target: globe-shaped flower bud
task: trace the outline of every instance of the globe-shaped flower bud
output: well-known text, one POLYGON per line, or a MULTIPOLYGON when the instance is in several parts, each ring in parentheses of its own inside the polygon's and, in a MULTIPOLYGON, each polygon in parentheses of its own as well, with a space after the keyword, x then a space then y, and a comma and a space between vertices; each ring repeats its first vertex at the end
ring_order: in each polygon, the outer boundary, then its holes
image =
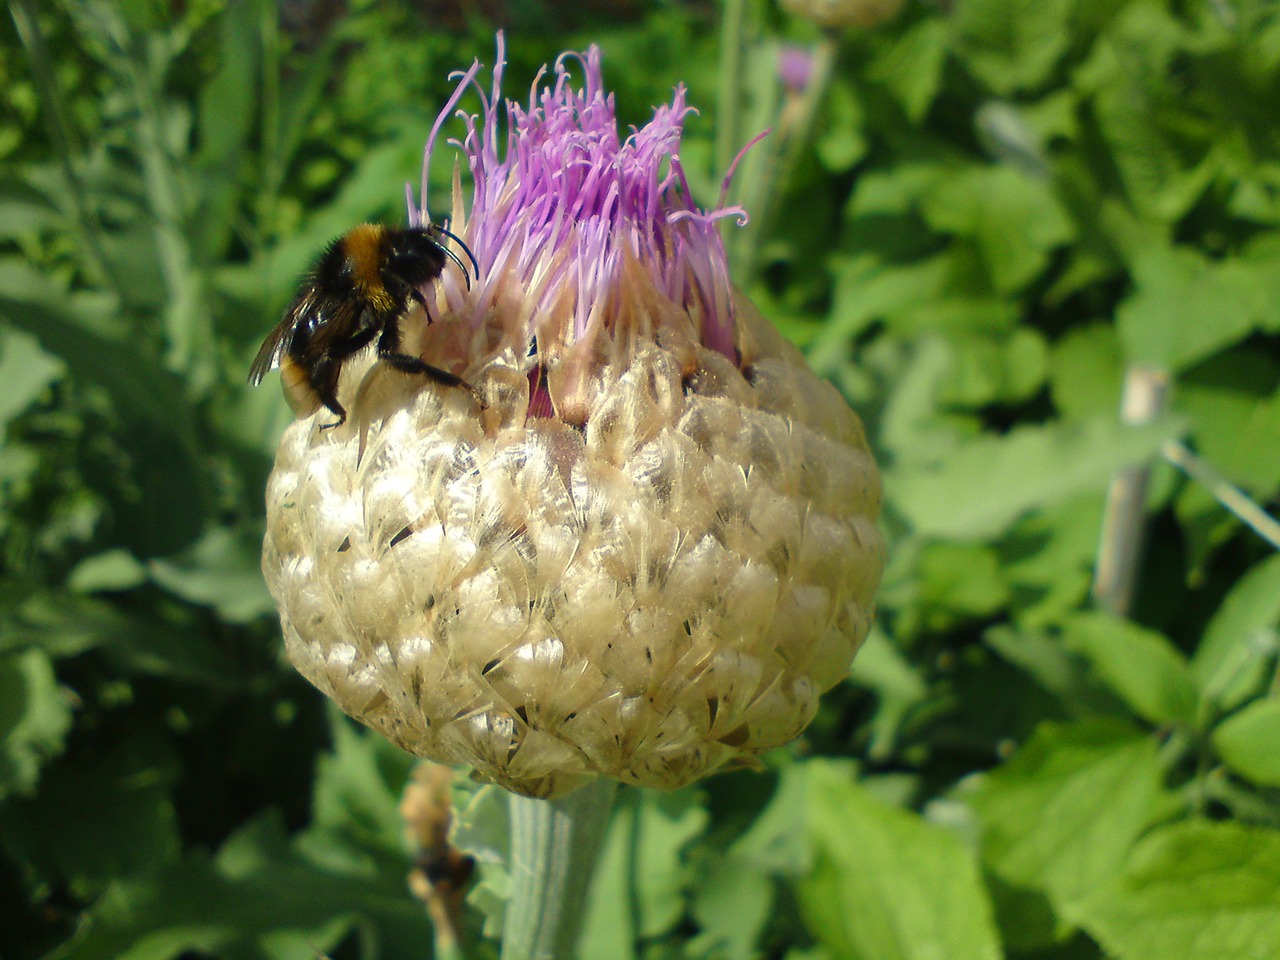
MULTIPOLYGON (((583 87, 575 87, 562 58, 551 86, 535 89, 527 108, 501 100, 501 63, 461 146, 475 187, 468 212, 455 175, 453 229, 479 262, 474 284, 454 269, 422 291, 428 305, 405 318, 406 349, 465 378, 480 396, 396 371, 370 355, 347 363, 338 390, 351 419, 339 427, 324 408, 294 422, 283 438, 268 490, 264 572, 280 608, 287 653, 302 673, 350 714, 417 756, 472 766, 480 776, 523 794, 554 797, 599 776, 671 789, 796 738, 815 715, 819 694, 840 681, 867 632, 883 560, 879 477, 856 415, 730 284, 715 221, 740 210, 695 208, 677 158, 685 107, 683 88, 642 128, 621 140, 594 47, 582 59, 583 87), (510 131, 501 155, 497 143, 500 115, 510 131)), ((475 85, 475 66, 458 89, 475 85)))

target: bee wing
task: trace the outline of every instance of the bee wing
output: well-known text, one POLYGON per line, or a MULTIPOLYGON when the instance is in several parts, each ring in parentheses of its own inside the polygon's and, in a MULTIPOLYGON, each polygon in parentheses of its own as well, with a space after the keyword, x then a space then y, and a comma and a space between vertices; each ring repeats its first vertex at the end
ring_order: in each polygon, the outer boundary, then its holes
POLYGON ((251 385, 258 385, 269 371, 278 367, 288 350, 295 335, 300 331, 306 331, 305 342, 314 340, 317 332, 323 333, 327 320, 323 300, 312 285, 304 288, 291 304, 283 318, 262 344, 250 368, 249 381, 251 385))
POLYGON ((260 384, 266 373, 277 367, 285 352, 288 339, 296 324, 295 311, 291 309, 262 344, 253 361, 249 373, 248 381, 252 386, 260 384))

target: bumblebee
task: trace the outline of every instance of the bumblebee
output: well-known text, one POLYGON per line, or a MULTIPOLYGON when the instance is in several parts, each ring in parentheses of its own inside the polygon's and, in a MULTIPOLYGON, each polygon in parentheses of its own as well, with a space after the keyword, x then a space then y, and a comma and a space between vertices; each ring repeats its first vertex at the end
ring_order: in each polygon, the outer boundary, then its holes
POLYGON ((343 363, 376 339, 377 357, 403 372, 421 375, 447 386, 476 391, 460 377, 401 351, 400 320, 414 302, 428 308, 420 288, 438 279, 450 260, 463 271, 469 290, 471 275, 459 257, 442 243, 445 236, 456 241, 478 272, 478 264, 468 248, 454 235, 436 225, 399 228, 364 223, 331 243, 317 260, 281 321, 262 344, 250 368, 249 383, 257 386, 268 371, 279 366, 286 384, 291 388, 304 384, 340 419, 325 428, 339 426, 347 420, 347 412, 335 395, 343 363))

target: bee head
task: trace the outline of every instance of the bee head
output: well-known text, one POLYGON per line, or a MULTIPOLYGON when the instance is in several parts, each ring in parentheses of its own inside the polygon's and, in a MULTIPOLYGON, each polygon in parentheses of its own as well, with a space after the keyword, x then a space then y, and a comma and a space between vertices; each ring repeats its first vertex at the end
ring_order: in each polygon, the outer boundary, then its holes
POLYGON ((412 286, 418 286, 439 277, 450 254, 430 231, 422 229, 388 230, 388 244, 386 252, 386 271, 412 286))

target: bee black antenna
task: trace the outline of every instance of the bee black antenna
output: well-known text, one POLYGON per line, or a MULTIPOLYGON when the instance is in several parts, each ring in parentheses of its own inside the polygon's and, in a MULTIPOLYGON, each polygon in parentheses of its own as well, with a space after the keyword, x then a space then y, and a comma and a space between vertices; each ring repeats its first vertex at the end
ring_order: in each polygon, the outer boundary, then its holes
MULTIPOLYGON (((464 251, 474 268, 476 277, 479 277, 479 266, 472 252, 468 247, 458 236, 447 229, 436 224, 431 228, 441 235, 452 240, 464 251)), ((471 284, 471 276, 464 265, 454 252, 441 244, 439 248, 463 271, 469 291, 471 284)))

